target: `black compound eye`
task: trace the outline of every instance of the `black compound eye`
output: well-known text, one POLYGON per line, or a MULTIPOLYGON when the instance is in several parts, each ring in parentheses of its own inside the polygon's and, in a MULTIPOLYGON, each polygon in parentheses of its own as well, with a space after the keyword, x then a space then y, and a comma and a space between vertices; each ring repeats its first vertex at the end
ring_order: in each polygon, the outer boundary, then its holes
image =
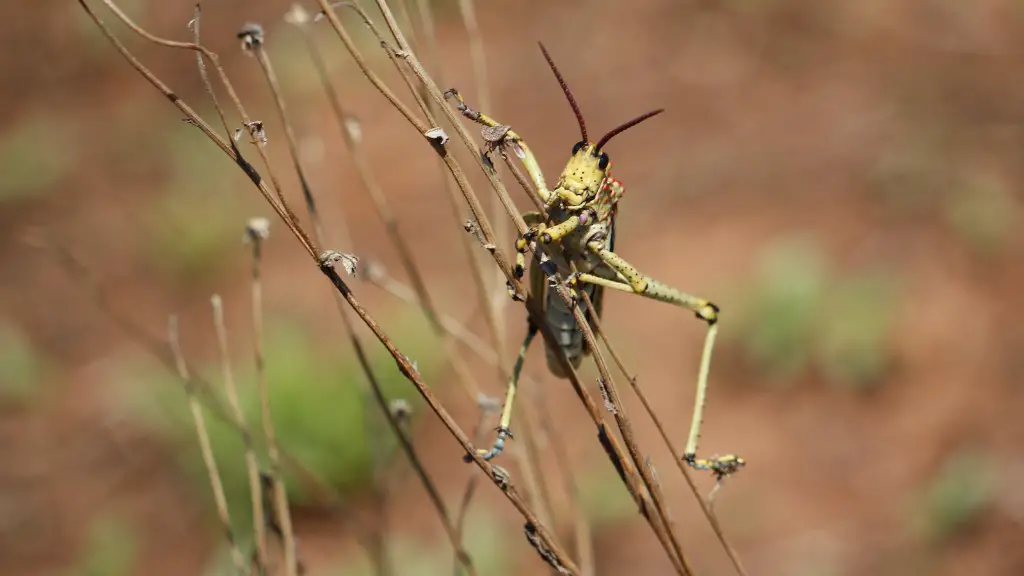
POLYGON ((580 151, 586 144, 585 140, 577 143, 573 146, 572 153, 574 155, 580 151))
POLYGON ((609 156, 605 153, 601 153, 599 161, 599 169, 603 170, 607 168, 610 162, 609 156))

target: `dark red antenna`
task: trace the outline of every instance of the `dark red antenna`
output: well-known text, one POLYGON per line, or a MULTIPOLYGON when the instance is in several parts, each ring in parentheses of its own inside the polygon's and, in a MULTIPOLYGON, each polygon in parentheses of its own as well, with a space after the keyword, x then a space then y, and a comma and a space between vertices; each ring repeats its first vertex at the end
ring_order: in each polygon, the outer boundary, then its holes
POLYGON ((646 120, 663 112, 665 109, 658 109, 646 113, 620 125, 618 127, 614 128, 602 137, 596 145, 595 150, 601 150, 605 144, 615 136, 628 129, 646 120))
POLYGON ((588 142, 587 133, 585 123, 579 107, 566 83, 559 70, 553 61, 550 55, 542 43, 538 42, 541 50, 550 67, 554 73, 574 112, 580 128, 583 142, 588 142))

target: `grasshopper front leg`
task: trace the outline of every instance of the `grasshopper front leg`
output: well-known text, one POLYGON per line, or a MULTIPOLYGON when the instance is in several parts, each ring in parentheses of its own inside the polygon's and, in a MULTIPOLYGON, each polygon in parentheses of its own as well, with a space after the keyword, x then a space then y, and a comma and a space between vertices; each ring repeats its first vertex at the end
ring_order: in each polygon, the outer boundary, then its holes
MULTIPOLYGON (((544 216, 537 212, 528 213, 531 218, 524 217, 530 227, 528 231, 518 237, 515 245, 517 253, 514 271, 517 278, 522 278, 525 273, 526 253, 532 247, 535 252, 537 239, 543 244, 556 243, 582 226, 590 224, 595 218, 593 210, 585 209, 570 216, 565 220, 553 226, 548 227, 544 221, 544 216)), ((556 271, 550 265, 546 264, 549 260, 541 256, 541 270, 550 277, 556 271)))
POLYGON ((522 161, 542 203, 548 206, 557 198, 548 188, 538 161, 523 138, 509 127, 488 116, 469 107, 456 89, 450 88, 444 94, 445 99, 454 98, 459 112, 469 119, 488 128, 501 130, 490 137, 486 129, 484 135, 490 146, 495 147, 505 144, 511 144, 522 161))
POLYGON ((733 453, 700 460, 696 455, 705 405, 711 359, 718 328, 719 308, 710 301, 690 295, 643 274, 619 255, 605 248, 604 241, 596 239, 587 242, 587 247, 615 272, 621 280, 613 280, 590 274, 575 274, 570 277, 570 283, 587 282, 622 291, 634 293, 652 299, 668 303, 691 310, 700 319, 706 322, 708 326, 701 358, 690 431, 682 459, 695 469, 711 471, 719 481, 745 465, 745 459, 733 453))

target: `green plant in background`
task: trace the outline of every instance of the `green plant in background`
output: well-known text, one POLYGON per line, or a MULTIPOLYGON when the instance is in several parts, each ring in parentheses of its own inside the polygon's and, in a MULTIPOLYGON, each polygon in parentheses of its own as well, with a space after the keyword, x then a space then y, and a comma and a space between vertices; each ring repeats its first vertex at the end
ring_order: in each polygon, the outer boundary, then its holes
POLYGON ((71 128, 60 123, 59 119, 52 116, 39 114, 22 119, 11 129, 0 135, 0 202, 0 206, 14 202, 30 200, 48 192, 68 174, 76 161, 75 144, 71 128))
POLYGON ((218 269, 223 258, 233 251, 237 251, 240 240, 237 215, 244 210, 240 195, 235 193, 240 181, 236 168, 216 155, 213 148, 195 128, 183 124, 168 137, 166 157, 169 165, 169 177, 157 202, 152 206, 149 248, 153 253, 155 262, 177 278, 189 283, 200 281, 209 276, 218 269))
POLYGON ((610 463, 605 463, 600 469, 577 475, 578 487, 582 512, 587 519, 588 523, 596 529, 636 517, 636 505, 625 486, 610 463))
POLYGON ((738 327, 731 331, 732 338, 739 338, 744 351, 763 370, 780 382, 788 380, 804 369, 811 362, 816 326, 824 308, 827 274, 824 259, 812 237, 790 237, 767 247, 761 257, 756 277, 739 311, 738 327))
POLYGON ((999 249, 1018 223, 1019 209, 1014 198, 1002 183, 990 177, 975 177, 967 180, 966 184, 948 196, 946 206, 946 215, 949 222, 959 237, 980 255, 991 255, 999 249))
POLYGON ((0 406, 15 405, 23 405, 35 398, 38 393, 42 380, 45 362, 24 335, 13 326, 0 321, 0 406))
POLYGON ((819 363, 827 379, 832 383, 859 388, 868 387, 880 381, 890 362, 888 336, 895 322, 894 316, 899 292, 892 273, 882 270, 861 271, 838 283, 829 294, 827 312, 823 317, 820 336, 817 340, 819 363))
POLYGON ((102 516, 92 521, 89 527, 85 548, 73 570, 67 572, 67 576, 130 576, 137 553, 137 543, 133 531, 122 521, 114 517, 102 516))
POLYGON ((757 273, 743 297, 738 315, 740 327, 730 333, 730 337, 774 383, 790 381, 813 366, 821 370, 829 383, 865 389, 880 380, 891 361, 888 339, 901 293, 893 270, 881 269, 856 270, 840 275, 828 267, 813 238, 802 235, 783 239, 767 247, 761 257, 757 273))
POLYGON ((919 495, 912 518, 918 531, 929 544, 940 544, 970 528, 982 515, 994 496, 994 472, 991 461, 985 455, 969 450, 958 450, 947 459, 919 495))
MULTIPOLYGON (((365 377, 344 338, 319 343, 308 331, 289 321, 268 322, 265 356, 271 408, 279 445, 309 470, 343 494, 352 494, 367 487, 373 480, 374 466, 396 454, 396 443, 385 423, 381 422, 379 436, 370 437, 366 424, 367 418, 379 418, 377 405, 364 403, 361 389, 365 377)), ((201 460, 193 423, 178 379, 162 370, 159 374, 140 377, 162 382, 153 386, 135 386, 134 404, 148 422, 158 425, 168 438, 180 443, 182 463, 204 497, 211 497, 207 474, 201 460)), ((207 422, 211 441, 229 503, 232 522, 241 542, 251 535, 251 505, 242 441, 235 429, 207 410, 207 422)), ((396 322, 392 329, 395 341, 414 358, 427 381, 433 380, 436 366, 434 342, 421 318, 396 322)), ((387 351, 373 342, 368 349, 376 374, 388 399, 407 399, 416 411, 421 399, 399 371, 387 351)), ((242 410, 254 434, 260 421, 260 406, 254 370, 244 369, 236 362, 235 370, 242 410)), ((311 495, 304 493, 297 478, 284 474, 290 502, 296 505, 312 505, 311 495)), ((220 366, 210 365, 202 371, 204 379, 221 392, 220 366)), ((251 355, 235 347, 233 352, 247 361, 251 355)))

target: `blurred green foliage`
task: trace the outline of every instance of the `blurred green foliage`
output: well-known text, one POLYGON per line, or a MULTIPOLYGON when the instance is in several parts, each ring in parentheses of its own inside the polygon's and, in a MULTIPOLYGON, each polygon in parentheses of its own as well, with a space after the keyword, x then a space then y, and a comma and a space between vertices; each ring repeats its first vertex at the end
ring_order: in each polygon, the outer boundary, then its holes
POLYGON ((137 553, 137 543, 133 531, 122 521, 114 517, 102 516, 92 521, 89 527, 85 547, 73 570, 67 572, 68 576, 127 576, 132 573, 132 569, 137 553))
POLYGON ((0 406, 19 405, 29 402, 37 396, 42 381, 45 365, 45 361, 28 340, 17 328, 0 320, 0 406))
MULTIPOLYGON (((371 399, 365 404, 361 391, 365 378, 345 338, 339 336, 328 343, 317 341, 311 333, 293 322, 277 321, 268 323, 265 354, 271 411, 279 445, 306 468, 344 495, 364 489, 372 482, 375 466, 390 459, 398 447, 384 421, 380 420, 376 435, 367 429, 367 420, 380 418, 378 409, 371 399)), ((133 379, 161 380, 160 386, 135 387, 138 392, 133 400, 142 417, 161 428, 168 438, 182 445, 181 463, 197 484, 198 490, 212 501, 207 473, 201 458, 192 417, 178 379, 165 371, 140 375, 133 379)), ((244 542, 251 532, 251 503, 242 440, 233 427, 217 418, 210 410, 204 410, 210 437, 223 482, 237 538, 244 542)), ((431 383, 437 370, 436 351, 424 321, 417 316, 414 321, 386 322, 393 340, 414 360, 426 380, 431 383)), ((365 340, 371 363, 388 399, 405 398, 416 411, 422 401, 414 387, 401 374, 388 352, 373 340, 365 340)), ((256 438, 260 438, 261 411, 254 369, 239 369, 236 362, 235 378, 245 419, 256 438)), ((286 473, 285 480, 291 504, 313 505, 312 495, 304 492, 298 478, 286 473)), ((204 379, 213 385, 227 408, 219 365, 211 365, 202 370, 204 379)), ((268 465, 264 455, 258 451, 264 471, 268 465)), ((251 352, 245 352, 246 365, 251 365, 251 352)))
POLYGON ((0 136, 0 205, 37 198, 41 195, 48 192, 71 172, 76 160, 75 143, 69 126, 62 125, 53 115, 39 115, 26 117, 0 136))
POLYGON ((183 282, 191 283, 201 281, 216 272, 222 259, 237 249, 242 237, 238 216, 243 211, 238 185, 245 180, 236 167, 196 129, 183 123, 179 129, 173 131, 167 139, 166 163, 169 175, 159 198, 152 206, 149 246, 155 262, 183 282))
POLYGON ((946 216, 957 235, 979 254, 985 256, 992 255, 1001 247, 1018 222, 1020 211, 1013 197, 1003 184, 991 178, 977 177, 967 181, 965 185, 949 195, 946 205, 946 216))
POLYGON ((596 528, 619 522, 636 516, 637 508, 626 487, 611 464, 604 460, 598 469, 576 475, 582 512, 590 524, 596 528))
POLYGON ((890 355, 887 341, 901 293, 893 270, 866 269, 840 275, 830 268, 813 237, 795 236, 780 240, 764 248, 755 277, 741 298, 736 328, 729 331, 729 339, 739 344, 747 356, 776 384, 790 382, 811 367, 819 369, 830 383, 861 388, 877 383, 889 365, 890 355))
POLYGON ((942 465, 927 485, 922 490, 913 519, 921 535, 931 544, 940 544, 970 528, 982 515, 994 496, 994 470, 988 458, 977 452, 964 449, 952 454, 942 465))

